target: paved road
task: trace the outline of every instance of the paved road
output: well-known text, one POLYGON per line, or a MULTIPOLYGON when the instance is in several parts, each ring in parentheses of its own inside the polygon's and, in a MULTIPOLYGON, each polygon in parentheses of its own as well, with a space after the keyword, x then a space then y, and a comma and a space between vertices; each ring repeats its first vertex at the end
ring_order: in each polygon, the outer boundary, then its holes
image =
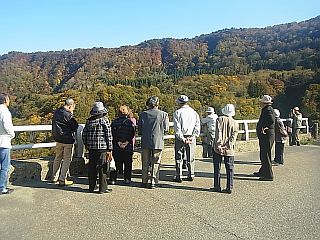
POLYGON ((161 172, 162 187, 154 190, 142 189, 138 185, 140 174, 139 168, 134 170, 135 182, 132 186, 117 185, 113 187, 113 193, 103 195, 86 193, 87 181, 86 177, 79 177, 73 187, 62 189, 45 182, 39 183, 25 183, 14 186, 15 190, 14 194, 0 196, 0 240, 49 239, 162 239, 319 239, 320 233, 320 146, 303 146, 299 147, 287 147, 285 155, 285 166, 274 167, 275 181, 271 182, 260 182, 250 174, 259 168, 258 152, 237 154, 236 160, 235 188, 231 195, 208 191, 212 184, 212 164, 210 159, 199 159, 196 166, 197 176, 194 182, 175 183, 171 181, 174 171, 174 166, 172 162, 165 162, 161 172))

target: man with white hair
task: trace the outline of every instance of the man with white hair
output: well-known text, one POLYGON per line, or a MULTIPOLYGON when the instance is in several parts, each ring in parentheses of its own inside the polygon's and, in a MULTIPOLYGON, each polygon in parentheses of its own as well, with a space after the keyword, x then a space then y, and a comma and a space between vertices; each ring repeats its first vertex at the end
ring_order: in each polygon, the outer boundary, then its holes
POLYGON ((164 147, 164 135, 169 129, 169 119, 167 113, 159 109, 159 98, 156 96, 151 96, 146 103, 148 110, 142 112, 139 117, 138 126, 138 130, 141 135, 142 161, 142 183, 141 185, 143 188, 148 187, 154 189, 157 185, 159 181, 159 175, 161 159, 162 154, 164 147))
POLYGON ((192 108, 188 104, 189 99, 186 95, 181 95, 176 101, 179 105, 179 109, 175 110, 173 118, 174 118, 175 144, 175 151, 176 171, 176 175, 174 179, 175 182, 182 182, 182 174, 184 154, 186 158, 187 163, 188 177, 185 179, 188 181, 193 181, 194 177, 195 159, 196 137, 198 137, 200 133, 200 119, 198 113, 192 108))
POLYGON ((68 185, 72 185, 73 181, 66 179, 72 159, 74 147, 75 139, 74 133, 76 132, 78 127, 78 123, 75 119, 73 113, 75 108, 75 104, 73 99, 67 99, 62 107, 58 108, 54 113, 52 123, 52 131, 53 137, 56 142, 56 155, 54 160, 53 167, 52 180, 51 178, 52 183, 59 183, 59 186, 63 187, 68 185), (58 171, 61 166, 60 174, 58 174, 58 171))
POLYGON ((274 144, 275 138, 275 116, 274 111, 271 105, 272 103, 272 99, 269 95, 265 95, 260 99, 261 111, 259 120, 256 127, 256 132, 259 140, 260 156, 261 166, 258 172, 256 172, 252 175, 258 176, 260 181, 273 181, 273 175, 271 159, 271 151, 274 144))

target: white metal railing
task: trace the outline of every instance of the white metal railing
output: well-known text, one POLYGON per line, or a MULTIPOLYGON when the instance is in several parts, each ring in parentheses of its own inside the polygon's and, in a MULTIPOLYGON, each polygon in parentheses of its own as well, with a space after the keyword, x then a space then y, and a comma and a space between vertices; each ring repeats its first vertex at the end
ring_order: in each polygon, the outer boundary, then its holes
MULTIPOLYGON (((239 135, 243 135, 240 139, 246 141, 250 140, 250 133, 255 133, 256 124, 258 121, 258 119, 254 119, 252 120, 236 120, 239 125, 239 135)), ((27 125, 25 126, 14 126, 14 130, 16 133, 23 132, 30 132, 28 133, 37 132, 43 132, 52 130, 52 125, 27 125)), ((83 156, 84 148, 81 135, 85 124, 80 124, 76 134, 76 140, 74 157, 79 157, 79 158, 83 156)), ((13 145, 13 150, 31 149, 42 148, 48 148, 57 146, 55 142, 50 142, 46 143, 35 143, 25 144, 13 145)), ((302 129, 305 133, 309 133, 308 118, 302 118, 302 129)), ((164 139, 174 139, 174 135, 165 135, 164 139)), ((141 139, 138 135, 135 140, 139 141, 141 139)), ((291 121, 291 119, 282 119, 282 121, 291 121)), ((170 122, 170 127, 173 127, 173 122, 170 122)))

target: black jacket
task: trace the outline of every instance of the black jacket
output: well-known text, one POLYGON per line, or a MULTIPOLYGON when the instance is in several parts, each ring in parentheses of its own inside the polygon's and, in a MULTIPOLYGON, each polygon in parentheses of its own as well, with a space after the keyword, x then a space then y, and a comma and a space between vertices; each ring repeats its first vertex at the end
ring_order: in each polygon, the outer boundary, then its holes
POLYGON ((67 144, 72 144, 76 141, 75 140, 74 132, 76 132, 78 127, 78 124, 71 112, 67 111, 64 107, 61 107, 55 111, 54 114, 52 124, 52 131, 53 137, 56 142, 67 144))
POLYGON ((273 134, 274 136, 275 120, 275 115, 272 106, 268 105, 262 108, 259 120, 257 124, 256 130, 258 138, 260 138, 265 135, 261 133, 263 128, 268 128, 268 130, 265 130, 266 135, 273 134))
POLYGON ((128 118, 124 116, 122 116, 112 121, 111 126, 112 133, 113 139, 113 150, 118 151, 122 151, 133 152, 133 139, 135 135, 135 130, 133 122, 128 118), (127 141, 129 142, 127 146, 123 149, 119 148, 118 142, 125 142, 127 141))

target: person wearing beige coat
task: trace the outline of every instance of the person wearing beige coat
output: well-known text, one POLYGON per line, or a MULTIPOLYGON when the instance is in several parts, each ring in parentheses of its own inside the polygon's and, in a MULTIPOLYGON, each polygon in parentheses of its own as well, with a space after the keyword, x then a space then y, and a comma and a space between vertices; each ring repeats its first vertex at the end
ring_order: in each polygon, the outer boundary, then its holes
POLYGON ((218 117, 216 124, 216 130, 215 132, 213 162, 214 164, 214 184, 213 191, 218 192, 223 192, 231 194, 233 187, 234 161, 235 147, 235 143, 237 138, 238 130, 238 125, 236 121, 232 118, 235 114, 235 109, 233 104, 227 104, 222 110, 223 116, 218 117), (221 191, 220 180, 221 176, 220 172, 222 159, 224 159, 227 177, 227 184, 226 189, 221 191))

